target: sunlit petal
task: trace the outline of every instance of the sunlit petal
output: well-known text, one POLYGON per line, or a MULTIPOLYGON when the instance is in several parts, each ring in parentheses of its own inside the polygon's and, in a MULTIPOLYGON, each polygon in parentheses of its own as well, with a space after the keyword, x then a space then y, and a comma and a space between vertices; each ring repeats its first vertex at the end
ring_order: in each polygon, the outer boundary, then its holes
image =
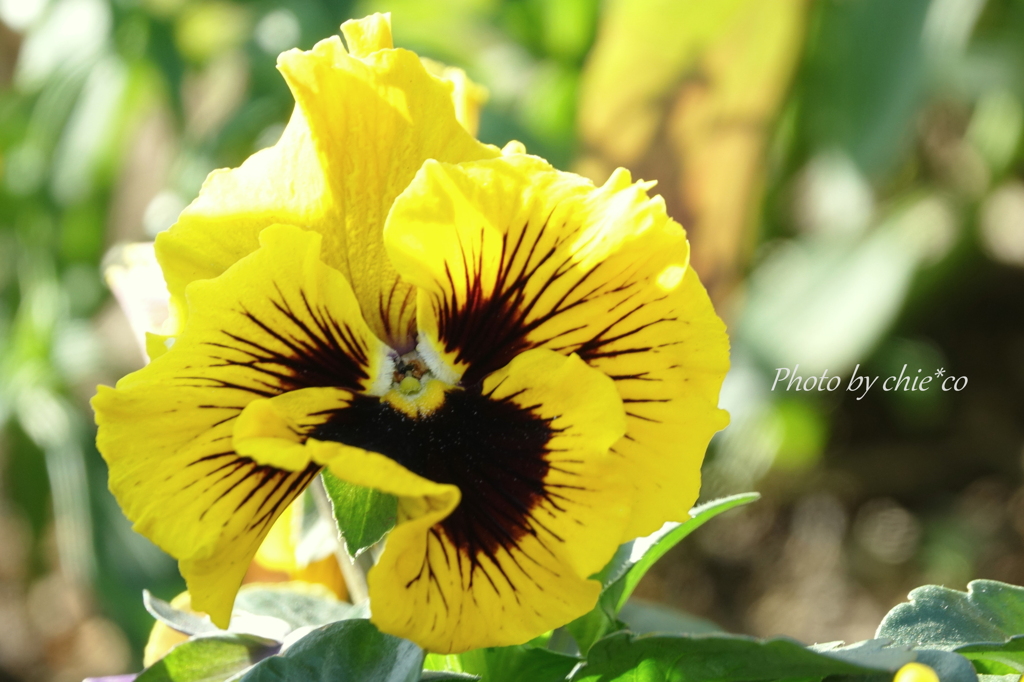
POLYGON ((98 445, 110 468, 110 488, 137 529, 179 560, 196 608, 210 613, 216 623, 226 625, 235 594, 250 560, 275 519, 321 468, 301 453, 280 452, 272 464, 257 461, 235 448, 237 423, 253 423, 238 418, 266 406, 266 399, 288 391, 286 400, 302 400, 303 389, 329 393, 336 406, 354 391, 371 391, 391 378, 388 351, 360 318, 358 305, 343 276, 320 262, 320 236, 294 227, 275 226, 260 234, 261 247, 213 280, 195 282, 188 287, 189 320, 169 352, 119 382, 116 389, 101 387, 93 402, 99 427, 98 445))
POLYGON ((396 203, 385 230, 385 240, 398 271, 420 289, 418 303, 420 350, 437 371, 470 386, 529 348, 546 348, 565 354, 574 353, 615 380, 627 410, 630 430, 613 449, 631 462, 630 477, 637 492, 636 507, 625 538, 652 532, 666 520, 684 520, 699 491, 699 469, 709 438, 726 424, 726 414, 717 408, 718 392, 728 366, 728 344, 724 329, 688 262, 689 250, 683 229, 666 215, 663 200, 647 198, 648 183, 632 184, 627 172, 619 171, 600 189, 578 176, 559 172, 535 157, 509 155, 500 159, 455 165, 428 162, 396 203))
POLYGON ((411 346, 414 305, 412 288, 399 280, 384 252, 380 231, 392 202, 428 157, 454 162, 497 156, 498 149, 476 142, 457 120, 453 100, 454 82, 431 75, 414 53, 392 48, 388 17, 375 15, 342 27, 352 51, 347 51, 338 36, 320 42, 310 51, 292 50, 281 55, 278 65, 298 104, 278 144, 251 157, 239 169, 215 171, 208 179, 198 199, 183 212, 177 224, 157 238, 157 251, 172 297, 172 307, 180 324, 185 318, 184 287, 193 280, 214 277, 257 247, 259 230, 277 222, 319 231, 324 237, 323 261, 341 272, 351 283, 369 325, 377 335, 401 351, 411 346))

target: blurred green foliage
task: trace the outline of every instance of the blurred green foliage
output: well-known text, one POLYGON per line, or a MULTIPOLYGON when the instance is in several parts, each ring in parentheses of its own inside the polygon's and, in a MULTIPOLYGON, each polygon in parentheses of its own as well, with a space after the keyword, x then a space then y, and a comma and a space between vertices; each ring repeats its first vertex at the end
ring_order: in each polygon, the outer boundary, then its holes
MULTIPOLYGON (((735 571, 718 571, 716 580, 762 582, 784 570, 784 559, 740 560, 745 536, 768 558, 780 523, 798 536, 802 501, 824 491, 854 520, 833 525, 853 554, 850 571, 884 603, 924 580, 955 583, 979 576, 1024 582, 1024 497, 1020 492, 1024 415, 1024 164, 1024 3, 1019 0, 724 0, 713 5, 695 0, 392 0, 0 0, 0 426, 0 516, 23 519, 30 531, 27 575, 8 579, 26 586, 56 568, 96 593, 96 607, 124 629, 137 662, 150 622, 138 599, 143 586, 168 599, 182 586, 172 562, 130 529, 108 492, 86 402, 97 382, 110 383, 142 362, 101 281, 101 259, 116 242, 146 240, 171 224, 213 168, 233 166, 278 138, 293 102, 274 66, 275 54, 292 47, 309 48, 351 16, 391 10, 397 44, 462 68, 491 91, 479 137, 499 145, 516 138, 558 166, 602 179, 618 164, 658 183, 671 211, 689 230, 696 266, 731 327, 734 368, 722 399, 734 422, 716 443, 705 472, 707 496, 759 487, 767 491, 760 526, 745 515, 702 555, 686 559, 699 574, 727 554, 735 571), (855 365, 871 376, 943 368, 971 378, 966 393, 874 393, 859 402, 851 395, 771 392, 776 368, 798 365, 809 374, 848 375, 855 365), (901 518, 909 552, 872 544, 874 523, 901 518), (988 513, 969 484, 987 477, 1003 482, 983 495, 1002 501, 988 513), (902 581, 879 578, 878 562, 890 561, 902 581)), ((784 616, 762 617, 730 596, 694 609, 747 631, 775 627, 784 616)))

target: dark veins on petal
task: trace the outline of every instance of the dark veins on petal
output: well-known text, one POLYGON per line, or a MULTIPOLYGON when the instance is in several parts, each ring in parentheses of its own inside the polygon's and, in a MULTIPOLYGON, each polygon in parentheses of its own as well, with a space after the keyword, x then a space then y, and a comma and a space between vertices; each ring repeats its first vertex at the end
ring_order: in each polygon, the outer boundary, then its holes
MULTIPOLYGON (((272 317, 261 317, 244 308, 238 310, 243 319, 236 329, 223 329, 221 339, 204 344, 213 348, 209 364, 195 367, 197 374, 181 377, 182 385, 227 389, 226 396, 237 396, 237 391, 248 393, 252 397, 272 397, 288 391, 312 387, 335 387, 357 390, 367 377, 368 349, 348 327, 332 318, 326 309, 311 305, 303 290, 298 292, 297 301, 290 302, 278 286, 279 299, 270 301, 276 312, 272 317), (248 368, 245 381, 238 381, 238 368, 248 368)), ((199 457, 189 466, 217 460, 218 466, 194 484, 204 486, 207 490, 216 488, 218 502, 237 489, 248 491, 233 512, 245 510, 255 518, 247 528, 262 531, 297 496, 321 468, 313 463, 300 472, 290 472, 259 464, 228 449, 199 457)), ((247 401, 232 397, 221 403, 198 405, 202 409, 228 414, 211 424, 211 428, 230 422, 240 414, 247 401)))
POLYGON ((560 494, 544 481, 550 467, 547 461, 548 443, 555 432, 549 420, 534 413, 535 406, 522 407, 513 402, 514 394, 497 400, 477 387, 449 392, 443 405, 429 415, 414 419, 373 397, 357 398, 349 407, 330 413, 329 419, 310 434, 314 438, 340 442, 386 455, 415 473, 429 480, 457 485, 462 493, 461 503, 433 532, 443 532, 460 551, 458 560, 468 557, 473 569, 480 568, 479 559, 485 555, 493 561, 499 548, 514 549, 519 539, 544 528, 534 513, 543 504, 560 511, 560 494))
POLYGON ((303 310, 298 314, 277 286, 280 299, 270 301, 279 314, 272 320, 262 318, 243 308, 240 313, 251 323, 246 330, 221 330, 225 340, 206 344, 228 352, 212 356, 217 362, 208 365, 209 370, 221 367, 247 367, 254 372, 249 386, 230 384, 213 376, 192 378, 203 379, 231 388, 239 388, 264 397, 274 396, 287 391, 315 387, 334 387, 359 391, 361 382, 368 378, 366 368, 368 364, 367 349, 346 325, 334 320, 326 309, 312 306, 303 291, 298 292, 303 310))
POLYGON ((472 263, 466 249, 462 250, 464 281, 458 283, 450 268, 445 265, 450 292, 465 291, 463 299, 455 295, 435 301, 440 337, 447 351, 456 353, 456 360, 469 364, 462 380, 464 385, 474 384, 509 362, 518 354, 529 349, 544 346, 565 354, 576 352, 586 361, 618 355, 651 351, 652 347, 639 342, 635 347, 608 349, 608 345, 635 336, 648 327, 673 320, 667 317, 638 325, 632 318, 648 304, 656 302, 640 295, 646 282, 621 276, 614 278, 622 284, 612 284, 600 264, 581 275, 566 243, 578 236, 579 230, 550 226, 550 217, 543 224, 525 226, 517 236, 502 234, 500 264, 494 276, 493 286, 484 286, 483 248, 472 263), (558 316, 605 296, 612 319, 583 344, 559 345, 559 337, 579 331, 582 327, 563 329, 548 338, 538 337, 538 330, 558 316), (565 277, 576 278, 560 297, 538 309, 539 299, 547 289, 565 277), (547 247, 538 246, 542 235, 554 229, 560 236, 547 247), (527 295, 526 284, 533 280, 543 280, 535 295, 527 295))
MULTIPOLYGON (((249 485, 248 491, 232 512, 241 513, 244 509, 246 514, 253 517, 242 532, 254 531, 259 533, 266 529, 277 517, 305 488, 314 477, 319 474, 320 466, 311 463, 303 471, 293 472, 281 470, 272 467, 258 464, 247 458, 238 457, 231 453, 232 461, 223 465, 215 472, 226 471, 213 485, 222 484, 226 486, 219 494, 219 500, 240 485, 249 485)), ((209 510, 209 508, 201 514, 200 521, 209 510)))
POLYGON ((383 325, 385 340, 391 348, 401 355, 414 349, 416 340, 415 317, 412 313, 415 309, 416 299, 416 292, 415 288, 396 279, 392 284, 386 296, 382 291, 378 301, 378 313, 383 325), (405 320, 405 328, 396 328, 393 320, 405 320))

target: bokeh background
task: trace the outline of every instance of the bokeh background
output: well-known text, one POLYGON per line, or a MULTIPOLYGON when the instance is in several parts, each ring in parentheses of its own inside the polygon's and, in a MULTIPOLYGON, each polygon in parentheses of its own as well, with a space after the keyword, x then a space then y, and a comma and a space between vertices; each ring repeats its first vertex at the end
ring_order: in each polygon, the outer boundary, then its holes
POLYGON ((326 38, 345 18, 390 9, 397 43, 462 68, 491 91, 479 136, 499 145, 516 138, 554 163, 601 181, 618 165, 658 184, 672 215, 689 229, 695 265, 731 330, 734 366, 722 395, 734 422, 714 443, 704 470, 704 498, 756 488, 765 495, 759 503, 715 521, 674 551, 643 581, 637 596, 671 605, 733 631, 817 641, 870 638, 884 612, 922 582, 963 588, 972 577, 1024 583, 1024 164, 1024 1, 1012 0, 396 0, 390 2, 325 0, 0 0, 0 680, 68 680, 136 669, 151 621, 139 599, 144 586, 168 599, 183 587, 172 562, 131 530, 107 490, 87 402, 97 383, 109 383, 143 363, 134 336, 103 282, 104 257, 119 243, 147 240, 171 224, 213 168, 232 166, 278 138, 293 103, 273 64, 277 52, 326 38), (969 378, 963 391, 853 393, 771 391, 776 369, 800 364, 800 374, 890 376, 902 368, 969 378))

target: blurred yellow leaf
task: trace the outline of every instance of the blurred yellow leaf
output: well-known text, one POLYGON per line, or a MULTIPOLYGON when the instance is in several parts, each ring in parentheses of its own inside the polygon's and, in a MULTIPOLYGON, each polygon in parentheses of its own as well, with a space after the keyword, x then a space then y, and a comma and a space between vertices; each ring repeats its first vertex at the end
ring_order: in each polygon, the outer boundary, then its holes
POLYGON ((688 228, 693 246, 693 263, 714 295, 723 293, 733 280, 752 236, 748 229, 763 172, 765 143, 803 45, 807 0, 615 0, 607 6, 595 46, 585 70, 581 89, 579 125, 586 151, 579 169, 600 182, 618 165, 626 166, 644 178, 659 180, 671 213, 688 228))
POLYGON ((236 3, 219 0, 207 2, 194 3, 185 7, 177 19, 175 27, 175 41, 182 55, 194 62, 202 64, 221 54, 237 48, 248 38, 251 26, 251 17, 248 8, 236 3))

